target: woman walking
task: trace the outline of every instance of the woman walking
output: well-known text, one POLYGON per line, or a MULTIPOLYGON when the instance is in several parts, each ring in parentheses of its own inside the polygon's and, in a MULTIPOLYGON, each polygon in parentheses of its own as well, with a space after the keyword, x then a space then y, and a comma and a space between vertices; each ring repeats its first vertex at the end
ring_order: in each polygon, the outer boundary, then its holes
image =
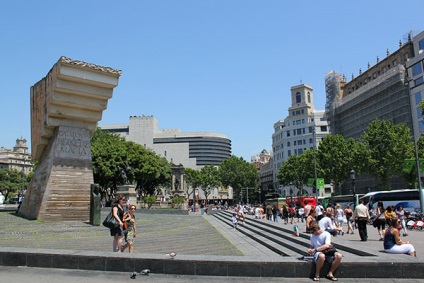
POLYGON ((385 230, 386 219, 385 215, 385 211, 382 200, 377 203, 376 217, 377 225, 378 232, 380 239, 378 240, 383 241, 385 230))
POLYGON ((346 233, 347 233, 348 235, 350 230, 351 234, 354 234, 352 224, 353 221, 352 217, 353 213, 352 209, 351 209, 349 204, 345 206, 344 213, 346 217, 348 229, 346 233))
POLYGON ((123 207, 125 204, 125 197, 123 196, 118 196, 114 201, 112 205, 112 213, 115 219, 119 222, 119 226, 115 228, 110 229, 110 233, 113 238, 113 251, 116 252, 121 252, 121 249, 124 237, 123 222, 124 211, 123 207))
POLYGON ((335 223, 337 227, 342 228, 343 224, 343 219, 344 213, 343 209, 342 209, 340 204, 338 204, 336 205, 335 216, 335 223))

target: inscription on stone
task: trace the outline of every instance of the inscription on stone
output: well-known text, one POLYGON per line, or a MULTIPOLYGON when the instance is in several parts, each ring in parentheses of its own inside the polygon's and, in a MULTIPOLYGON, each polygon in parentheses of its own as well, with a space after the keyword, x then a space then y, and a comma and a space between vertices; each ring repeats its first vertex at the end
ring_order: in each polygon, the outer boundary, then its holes
POLYGON ((66 127, 60 127, 58 131, 55 149, 55 156, 63 158, 89 159, 91 158, 90 139, 90 135, 89 130, 66 127))

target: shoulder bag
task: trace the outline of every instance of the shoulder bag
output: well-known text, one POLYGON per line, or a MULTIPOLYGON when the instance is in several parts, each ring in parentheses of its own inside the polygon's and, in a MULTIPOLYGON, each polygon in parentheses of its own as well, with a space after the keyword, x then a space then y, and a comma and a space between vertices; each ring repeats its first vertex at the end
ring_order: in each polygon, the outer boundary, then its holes
POLYGON ((110 229, 117 228, 119 225, 119 223, 113 215, 111 211, 106 217, 102 224, 106 227, 110 229))
POLYGON ((326 256, 334 256, 334 255, 337 251, 337 250, 332 244, 330 247, 320 252, 322 253, 326 256))

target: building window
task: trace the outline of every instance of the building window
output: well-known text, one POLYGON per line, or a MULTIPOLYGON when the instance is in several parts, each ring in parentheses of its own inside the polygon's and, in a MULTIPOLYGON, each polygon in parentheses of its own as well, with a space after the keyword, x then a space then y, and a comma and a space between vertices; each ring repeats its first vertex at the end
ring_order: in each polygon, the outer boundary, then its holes
POLYGON ((309 141, 310 144, 314 143, 313 142, 313 138, 310 138, 309 141))
POLYGON ((422 101, 421 92, 417 92, 415 95, 415 102, 417 105, 422 101))
POLYGON ((301 101, 301 96, 299 92, 297 92, 296 95, 296 103, 300 103, 301 101))
POLYGON ((421 77, 415 80, 414 81, 414 86, 418 86, 422 84, 423 84, 423 77, 421 77))
POLYGON ((291 145, 289 140, 287 143, 287 147, 290 147, 291 145))
POLYGON ((424 39, 423 39, 419 41, 419 50, 424 50, 424 39))
POLYGON ((287 155, 290 156, 291 156, 291 150, 288 150, 288 151, 287 155))
POLYGON ((298 149, 298 154, 296 155, 301 155, 303 153, 303 149, 298 149))
POLYGON ((418 107, 417 110, 417 115, 418 119, 422 118, 422 111, 420 107, 418 107))
POLYGON ((327 130, 327 126, 320 126, 321 132, 326 132, 327 130))
POLYGON ((297 144, 297 141, 294 141, 294 146, 298 145, 297 144))
POLYGON ((164 155, 166 158, 167 154, 167 151, 164 151, 164 155))
POLYGON ((311 96, 309 92, 308 93, 308 103, 311 103, 311 96))
POLYGON ((301 135, 302 133, 302 129, 297 129, 297 135, 301 135))
POLYGON ((422 73, 423 69, 422 71, 422 63, 420 62, 417 63, 412 66, 412 76, 415 76, 422 73))

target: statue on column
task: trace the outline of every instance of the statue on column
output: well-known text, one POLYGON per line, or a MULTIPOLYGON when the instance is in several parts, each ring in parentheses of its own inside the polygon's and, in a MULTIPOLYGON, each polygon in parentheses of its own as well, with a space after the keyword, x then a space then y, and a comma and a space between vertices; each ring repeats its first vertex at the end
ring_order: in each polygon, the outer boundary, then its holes
POLYGON ((179 187, 179 180, 180 179, 176 178, 175 183, 175 191, 178 191, 179 187))
POLYGON ((120 176, 122 180, 122 184, 125 185, 130 184, 130 182, 127 175, 130 171, 132 174, 133 170, 126 162, 125 162, 121 172, 120 175, 120 176))

